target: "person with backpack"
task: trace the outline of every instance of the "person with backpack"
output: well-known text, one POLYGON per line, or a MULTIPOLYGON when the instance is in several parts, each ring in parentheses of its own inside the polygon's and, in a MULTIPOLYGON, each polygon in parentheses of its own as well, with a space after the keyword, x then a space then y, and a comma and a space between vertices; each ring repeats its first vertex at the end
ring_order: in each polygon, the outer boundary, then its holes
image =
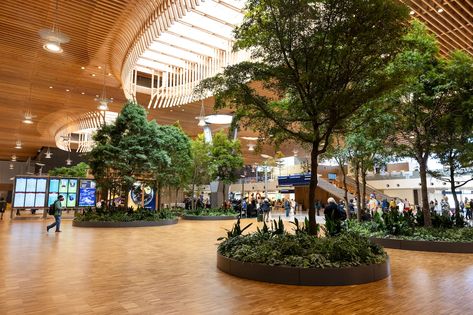
POLYGON ((284 201, 285 216, 288 217, 289 217, 291 208, 291 204, 288 198, 285 198, 284 201))
POLYGON ((56 227, 55 233, 56 232, 61 232, 60 228, 61 222, 62 212, 63 206, 62 208, 61 202, 64 201, 64 197, 61 195, 59 195, 57 200, 51 205, 50 204, 50 208, 47 214, 54 215, 55 221, 55 222, 47 226, 47 231, 48 233, 51 228, 56 227))
POLYGON ((4 198, 5 197, 0 197, 0 220, 3 220, 3 216, 6 209, 6 206, 7 204, 4 198))

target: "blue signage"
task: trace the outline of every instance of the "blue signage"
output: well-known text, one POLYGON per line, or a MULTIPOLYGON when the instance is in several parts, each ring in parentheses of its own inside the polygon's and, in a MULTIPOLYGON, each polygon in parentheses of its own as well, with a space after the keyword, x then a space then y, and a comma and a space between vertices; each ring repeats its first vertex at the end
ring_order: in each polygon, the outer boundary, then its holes
POLYGON ((91 207, 95 206, 96 202, 96 185, 95 181, 91 180, 80 180, 79 195, 79 207, 91 207))
POLYGON ((286 176, 279 176, 278 179, 278 185, 281 186, 306 186, 310 184, 310 179, 311 175, 310 173, 307 173, 303 174, 298 174, 286 176))

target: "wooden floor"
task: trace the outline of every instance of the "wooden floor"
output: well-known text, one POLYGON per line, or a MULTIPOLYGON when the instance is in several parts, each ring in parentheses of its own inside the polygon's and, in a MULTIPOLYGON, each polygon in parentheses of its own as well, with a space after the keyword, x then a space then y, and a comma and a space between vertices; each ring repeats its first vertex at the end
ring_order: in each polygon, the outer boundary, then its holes
POLYGON ((216 240, 233 222, 207 222, 181 221, 177 225, 161 227, 106 229, 73 228, 70 221, 63 222, 63 233, 45 232, 46 223, 41 221, 5 221, 0 221, 0 314, 365 314, 473 314, 473 254, 442 254, 389 250, 392 266, 392 276, 385 280, 365 285, 342 287, 302 287, 270 284, 240 279, 221 273, 216 267, 216 240))

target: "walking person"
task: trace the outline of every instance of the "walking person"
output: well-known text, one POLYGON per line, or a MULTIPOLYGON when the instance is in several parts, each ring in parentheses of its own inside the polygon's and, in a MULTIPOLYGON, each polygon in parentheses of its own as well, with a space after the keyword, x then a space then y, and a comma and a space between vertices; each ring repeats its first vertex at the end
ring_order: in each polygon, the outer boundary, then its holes
POLYGON ((286 217, 289 217, 290 212, 291 208, 291 204, 288 198, 285 198, 284 204, 285 214, 286 217))
POLYGON ((6 206, 7 204, 3 196, 2 198, 1 196, 0 201, 0 220, 3 220, 3 216, 6 209, 6 206))
POLYGON ((55 233, 56 232, 61 232, 60 228, 61 222, 62 212, 63 206, 62 208, 61 202, 64 201, 64 197, 61 195, 59 195, 57 200, 53 203, 54 214, 55 222, 47 226, 47 231, 48 233, 50 229, 54 227, 56 227, 55 233))
POLYGON ((271 209, 271 205, 268 199, 265 199, 260 208, 262 210, 263 214, 263 219, 265 222, 269 222, 269 217, 271 209))

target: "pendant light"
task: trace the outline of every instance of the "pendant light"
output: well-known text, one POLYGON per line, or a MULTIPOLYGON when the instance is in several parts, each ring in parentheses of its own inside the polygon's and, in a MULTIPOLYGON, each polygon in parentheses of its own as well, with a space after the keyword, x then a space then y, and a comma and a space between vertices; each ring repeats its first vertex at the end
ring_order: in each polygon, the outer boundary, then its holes
POLYGON ((14 164, 12 163, 9 164, 9 169, 12 170, 14 169, 14 164))
POLYGON ((107 98, 106 95, 106 86, 105 82, 106 76, 106 70, 104 65, 103 70, 103 88, 101 97, 99 97, 95 98, 95 101, 99 102, 97 109, 101 111, 108 111, 109 109, 108 104, 113 102, 113 98, 107 98))
POLYGON ((68 151, 68 158, 66 160, 66 165, 70 166, 72 164, 72 160, 70 158, 70 151, 68 151))
POLYGON ((61 33, 57 27, 58 7, 58 0, 56 0, 54 19, 54 21, 51 29, 41 29, 39 32, 40 37, 44 40, 43 48, 47 51, 53 53, 62 53, 63 51, 61 44, 66 43, 70 41, 69 37, 63 33, 61 33))
POLYGON ((202 100, 200 114, 200 115, 195 118, 199 120, 198 125, 199 127, 203 127, 206 126, 205 117, 204 100, 202 100))
POLYGON ((11 157, 11 161, 14 162, 18 159, 17 158, 15 154, 14 153, 11 157))
POLYGON ((37 116, 33 116, 30 110, 27 110, 24 114, 24 118, 22 122, 25 124, 33 124, 33 118, 37 116))
POLYGON ((17 140, 16 142, 15 149, 22 149, 22 144, 21 140, 17 140))
POLYGON ((50 148, 49 146, 47 150, 45 153, 45 158, 47 159, 51 159, 52 155, 52 151, 51 153, 50 148))
POLYGON ((251 143, 249 144, 248 145, 248 150, 250 151, 254 151, 255 149, 255 144, 251 143))

